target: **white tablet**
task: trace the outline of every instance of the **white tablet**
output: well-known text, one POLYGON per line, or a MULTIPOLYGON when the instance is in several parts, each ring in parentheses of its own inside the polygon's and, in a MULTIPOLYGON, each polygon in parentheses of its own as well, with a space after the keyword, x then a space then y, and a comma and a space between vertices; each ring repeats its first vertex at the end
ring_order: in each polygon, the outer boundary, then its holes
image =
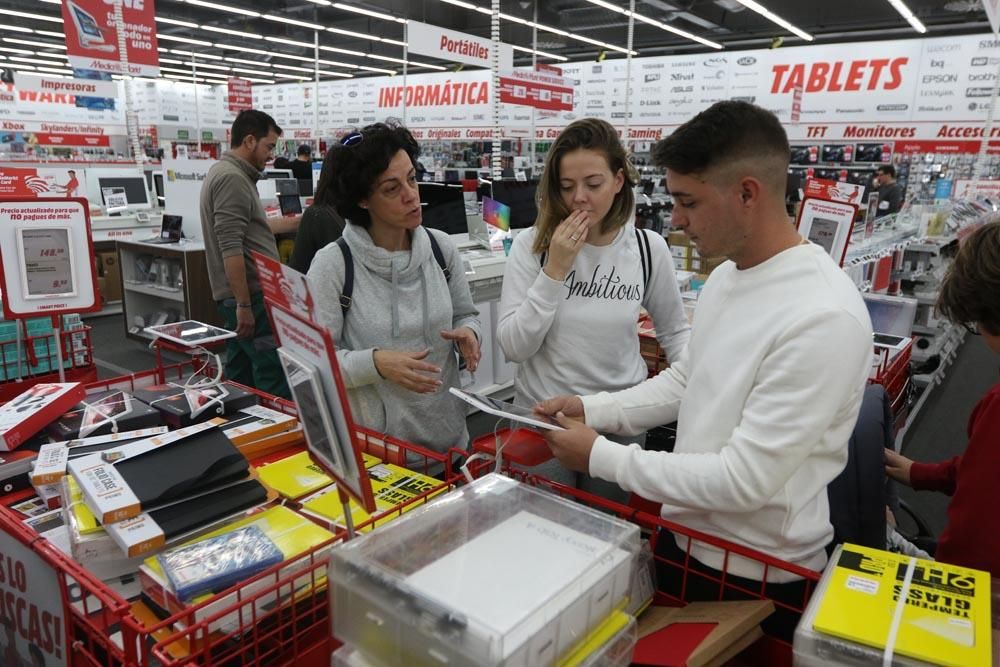
POLYGON ((566 430, 551 418, 535 413, 532 409, 520 407, 508 402, 498 400, 479 394, 465 391, 452 387, 449 391, 454 395, 484 412, 500 417, 510 419, 539 429, 556 430, 566 430))
POLYGON ((175 323, 146 327, 145 331, 154 336, 161 337, 184 346, 193 347, 234 337, 236 332, 191 320, 186 320, 175 323))

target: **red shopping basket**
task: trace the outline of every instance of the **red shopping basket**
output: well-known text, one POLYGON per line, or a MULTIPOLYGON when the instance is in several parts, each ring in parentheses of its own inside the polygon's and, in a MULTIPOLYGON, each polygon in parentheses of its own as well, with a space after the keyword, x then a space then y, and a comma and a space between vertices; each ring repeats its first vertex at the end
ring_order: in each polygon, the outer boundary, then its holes
MULTIPOLYGON (((11 400, 35 384, 60 382, 59 359, 61 355, 65 381, 88 383, 97 379, 97 370, 93 360, 93 350, 90 326, 84 326, 77 329, 61 331, 58 338, 52 333, 25 337, 18 346, 17 341, 0 341, 0 404, 11 400)), ((24 326, 22 322, 17 322, 16 326, 24 326)))
MULTIPOLYGON (((0 528, 34 551, 56 574, 60 582, 61 607, 66 623, 70 665, 122 667, 193 665, 328 665, 331 652, 337 645, 330 632, 329 604, 325 584, 329 547, 343 539, 345 531, 338 529, 331 541, 163 620, 138 616, 124 599, 27 527, 13 512, 0 506, 0 528), (235 627, 222 632, 216 629, 220 622, 235 620, 235 627)), ((447 456, 361 427, 356 430, 365 452, 388 462, 402 464, 409 460, 409 468, 426 473, 443 470, 446 481, 451 470, 447 456)), ((140 387, 182 380, 194 374, 212 375, 216 370, 192 359, 87 385, 90 393, 115 389, 130 391, 140 387)), ((258 395, 260 404, 296 416, 294 403, 243 387, 258 395)), ((411 500, 407 505, 426 502, 427 497, 451 485, 443 480, 441 486, 411 500)), ((359 524, 358 528, 404 510, 402 505, 359 524)))

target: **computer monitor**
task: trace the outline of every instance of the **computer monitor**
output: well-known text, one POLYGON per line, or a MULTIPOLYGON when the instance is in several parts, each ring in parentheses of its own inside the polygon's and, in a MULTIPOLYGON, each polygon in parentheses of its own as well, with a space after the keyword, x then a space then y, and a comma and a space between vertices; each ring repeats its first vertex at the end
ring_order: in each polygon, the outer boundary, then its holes
POLYGON ((290 179, 294 178, 293 172, 289 169, 279 169, 269 168, 264 170, 264 177, 268 179, 290 179))
POLYGON ((911 336, 918 303, 916 299, 880 294, 867 293, 862 295, 869 312, 874 332, 891 335, 905 337, 911 336))
POLYGON ((538 214, 537 205, 535 197, 538 181, 534 180, 523 181, 509 180, 497 180, 492 183, 492 198, 511 207, 511 220, 510 225, 512 229, 530 228, 534 223, 538 214))
POLYGON ((123 176, 121 177, 102 177, 97 179, 98 189, 101 194, 101 203, 106 206, 104 191, 110 188, 124 188, 129 209, 147 209, 152 208, 144 176, 123 176))
POLYGON ((440 230, 450 234, 460 234, 468 232, 468 224, 466 216, 463 189, 460 184, 450 184, 431 182, 420 182, 418 185, 422 210, 422 224, 426 227, 440 230))
POLYGON ((278 197, 279 205, 282 215, 288 216, 301 214, 302 212, 301 200, 297 194, 293 195, 279 195, 278 197))
POLYGON ((297 179, 291 178, 275 178, 275 187, 277 195, 299 195, 299 183, 297 179))
POLYGON ((444 181, 447 183, 457 183, 461 180, 458 170, 449 169, 444 171, 444 181))
POLYGON ((308 179, 298 179, 298 191, 300 196, 306 197, 310 197, 314 196, 314 188, 312 178, 308 179))

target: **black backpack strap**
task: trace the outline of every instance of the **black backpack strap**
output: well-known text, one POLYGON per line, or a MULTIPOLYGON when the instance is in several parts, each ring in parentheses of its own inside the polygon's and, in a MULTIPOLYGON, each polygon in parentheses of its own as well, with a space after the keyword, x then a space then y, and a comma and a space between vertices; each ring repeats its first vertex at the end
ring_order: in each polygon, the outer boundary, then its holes
POLYGON ((340 303, 342 311, 342 317, 346 320, 346 314, 352 303, 352 298, 354 278, 354 266, 352 253, 348 244, 342 235, 336 242, 344 257, 345 266, 344 281, 340 298, 340 303))
POLYGON ((428 235, 432 252, 437 263, 444 274, 446 281, 450 281, 450 271, 447 266, 443 253, 434 234, 427 230, 428 235))
POLYGON ((646 289, 651 278, 652 262, 650 242, 645 232, 639 228, 635 228, 636 237, 642 266, 643 280, 643 299, 644 301, 646 289))

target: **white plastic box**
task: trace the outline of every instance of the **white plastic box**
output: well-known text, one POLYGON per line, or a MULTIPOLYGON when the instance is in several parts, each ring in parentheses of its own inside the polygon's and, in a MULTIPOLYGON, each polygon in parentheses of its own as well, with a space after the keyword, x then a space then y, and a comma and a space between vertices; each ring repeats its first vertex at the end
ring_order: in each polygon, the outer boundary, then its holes
POLYGON ((574 646, 627 599, 640 542, 639 527, 500 475, 489 475, 472 484, 441 497, 387 525, 332 550, 329 575, 334 637, 357 648, 373 666, 416 665, 481 665, 546 667, 574 646))
MULTIPOLYGON (((578 663, 573 667, 627 667, 631 664, 631 660, 638 637, 636 620, 630 617, 628 624, 618 632, 596 651, 578 663)), ((369 662, 365 655, 351 645, 345 644, 331 655, 331 667, 374 667, 375 663, 369 662)))

